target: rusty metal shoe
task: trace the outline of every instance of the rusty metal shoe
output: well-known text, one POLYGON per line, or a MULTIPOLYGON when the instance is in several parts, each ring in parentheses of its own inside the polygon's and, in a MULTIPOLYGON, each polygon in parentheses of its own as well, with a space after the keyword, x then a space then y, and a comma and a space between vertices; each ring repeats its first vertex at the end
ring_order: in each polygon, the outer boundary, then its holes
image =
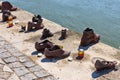
POLYGON ((45 48, 44 55, 48 58, 65 58, 69 56, 70 54, 70 52, 66 51, 65 51, 58 46, 56 45, 55 45, 51 48, 45 48))
POLYGON ((8 10, 13 11, 17 10, 17 8, 13 6, 10 2, 6 1, 2 2, 2 4, 1 9, 3 13, 4 10, 8 10))
POLYGON ((82 35, 80 46, 88 46, 90 44, 94 44, 98 42, 99 42, 100 39, 100 35, 94 33, 93 29, 87 28, 83 31, 83 37, 82 35))
POLYGON ((50 37, 54 36, 53 35, 50 31, 49 29, 45 28, 42 33, 42 35, 40 39, 44 39, 50 37))
POLYGON ((35 44, 35 48, 37 51, 44 52, 44 49, 47 48, 51 48, 53 45, 53 43, 48 40, 45 40, 39 43, 40 42, 37 42, 35 44))
POLYGON ((61 37, 58 39, 61 40, 66 39, 67 35, 66 31, 67 33, 67 30, 65 29, 61 31, 61 37))
POLYGON ((96 60, 95 65, 96 70, 98 71, 106 69, 114 69, 117 63, 116 61, 107 61, 103 60, 105 61, 96 60))

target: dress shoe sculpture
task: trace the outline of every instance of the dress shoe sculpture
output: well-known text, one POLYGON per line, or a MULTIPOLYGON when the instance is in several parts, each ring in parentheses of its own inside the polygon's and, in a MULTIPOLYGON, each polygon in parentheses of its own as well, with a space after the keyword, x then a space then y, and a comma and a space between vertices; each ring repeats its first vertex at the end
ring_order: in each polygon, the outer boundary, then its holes
POLYGON ((58 39, 61 40, 66 39, 67 35, 66 31, 67 33, 67 30, 65 29, 61 31, 61 37, 58 39))
POLYGON ((45 48, 44 55, 48 58, 65 58, 69 56, 70 54, 70 52, 66 51, 65 51, 57 45, 55 45, 51 48, 45 48))
POLYGON ((8 21, 9 16, 13 17, 11 18, 14 19, 16 18, 16 16, 12 15, 10 11, 8 10, 4 10, 2 13, 2 20, 3 22, 8 21))
POLYGON ((38 30, 38 29, 42 29, 44 26, 42 23, 43 20, 42 19, 39 15, 38 16, 34 16, 32 19, 32 22, 28 22, 28 26, 27 31, 38 30))
POLYGON ((90 44, 94 44, 98 42, 99 42, 100 38, 100 36, 99 35, 94 33, 93 29, 86 28, 83 32, 83 37, 82 35, 80 46, 88 46, 90 44))
POLYGON ((13 6, 10 2, 6 1, 2 2, 2 4, 1 9, 3 13, 4 10, 8 10, 13 11, 17 10, 17 8, 13 6))
POLYGON ((53 45, 53 43, 48 40, 45 40, 39 43, 40 42, 37 42, 35 44, 35 49, 40 52, 44 52, 45 48, 51 48, 53 45))
POLYGON ((103 60, 105 61, 96 60, 95 65, 96 70, 98 71, 106 69, 115 69, 115 67, 117 63, 116 61, 107 61, 103 60))
POLYGON ((45 28, 42 33, 41 39, 44 39, 48 37, 52 37, 53 35, 50 31, 50 30, 45 28))

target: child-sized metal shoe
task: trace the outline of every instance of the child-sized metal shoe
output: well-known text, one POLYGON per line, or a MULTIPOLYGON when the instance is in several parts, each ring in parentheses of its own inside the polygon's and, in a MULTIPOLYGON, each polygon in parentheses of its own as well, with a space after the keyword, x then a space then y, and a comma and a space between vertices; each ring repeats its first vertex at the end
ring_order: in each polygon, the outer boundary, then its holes
POLYGON ((50 31, 49 29, 45 28, 42 33, 42 35, 40 39, 44 39, 50 37, 54 36, 53 35, 50 31))
POLYGON ((70 54, 70 52, 66 51, 65 51, 57 45, 55 45, 51 48, 45 48, 44 55, 48 58, 65 58, 69 56, 70 54))

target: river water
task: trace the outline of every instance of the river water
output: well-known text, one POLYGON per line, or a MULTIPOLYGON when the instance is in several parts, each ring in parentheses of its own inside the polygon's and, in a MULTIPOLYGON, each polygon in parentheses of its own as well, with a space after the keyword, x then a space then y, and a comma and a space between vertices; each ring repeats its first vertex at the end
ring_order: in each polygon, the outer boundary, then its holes
POLYGON ((77 32, 82 33, 83 30, 88 27, 94 29, 95 33, 97 33, 101 35, 101 42, 107 44, 116 48, 120 48, 120 0, 7 0, 9 1, 13 4, 23 9, 33 13, 34 14, 39 14, 43 17, 55 22, 61 25, 77 32))

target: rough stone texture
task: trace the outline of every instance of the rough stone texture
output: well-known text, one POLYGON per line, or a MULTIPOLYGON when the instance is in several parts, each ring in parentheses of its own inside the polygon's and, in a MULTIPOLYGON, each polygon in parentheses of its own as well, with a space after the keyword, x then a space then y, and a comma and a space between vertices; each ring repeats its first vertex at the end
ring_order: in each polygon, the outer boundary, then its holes
POLYGON ((11 54, 8 52, 3 52, 1 53, 0 54, 0 58, 6 58, 11 57, 11 54))
POLYGON ((8 50, 5 49, 3 48, 0 48, 0 54, 8 50))
POLYGON ((15 57, 14 56, 10 57, 3 60, 7 63, 17 62, 19 60, 15 57))
POLYGON ((10 44, 2 38, 0 36, 0 80, 57 80, 52 76, 50 76, 50 74, 40 66, 36 64, 28 57, 24 55, 15 48, 10 44))
POLYGON ((33 61, 29 61, 24 63, 23 63, 26 68, 31 68, 29 67, 35 66, 35 63, 31 62, 33 61))
POLYGON ((12 55, 17 57, 22 56, 24 55, 18 51, 14 52, 13 51, 12 55))
POLYGON ((20 68, 15 68, 13 69, 18 76, 21 76, 26 74, 30 72, 24 67, 18 67, 20 68))
POLYGON ((24 62, 30 61, 30 59, 26 56, 20 56, 19 59, 19 61, 23 63, 24 62))
POLYGON ((10 73, 8 72, 0 72, 0 78, 4 79, 8 79, 6 78, 10 77, 10 73))
POLYGON ((34 72, 35 75, 40 78, 41 77, 47 76, 50 75, 48 72, 43 69, 42 70, 34 72))
POLYGON ((20 80, 16 74, 15 73, 11 75, 8 79, 9 80, 20 80))
POLYGON ((58 80, 55 78, 51 75, 50 75, 48 76, 46 76, 35 80, 58 80))
POLYGON ((20 77, 21 80, 33 80, 37 78, 36 76, 31 73, 27 73, 29 74, 26 74, 20 77))
POLYGON ((13 72, 8 66, 4 65, 3 70, 5 72, 11 72, 12 73, 13 72))
POLYGON ((10 63, 9 66, 10 68, 14 68, 23 67, 25 65, 23 65, 19 62, 13 62, 15 63, 10 63))
POLYGON ((3 46, 9 43, 7 42, 3 40, 4 41, 0 41, 0 45, 3 46))
POLYGON ((34 66, 28 69, 32 72, 39 71, 43 69, 41 66, 35 65, 37 66, 34 66))

